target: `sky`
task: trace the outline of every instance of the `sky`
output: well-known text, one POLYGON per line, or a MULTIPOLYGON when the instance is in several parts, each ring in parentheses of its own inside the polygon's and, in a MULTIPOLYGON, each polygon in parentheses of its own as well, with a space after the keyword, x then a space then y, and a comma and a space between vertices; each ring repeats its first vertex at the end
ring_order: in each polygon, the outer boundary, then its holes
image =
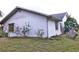
MULTIPOLYGON (((3 17, 4 16, 3 18, 13 10, 16 6, 22 7, 28 9, 32 10, 46 14, 54 14, 58 13, 67 12, 78 21, 79 24, 79 6, 78 8, 79 4, 79 1, 77 0, 0 0, 0 9, 3 13, 3 17)), ((2 19, 1 17, 0 20, 2 19)))

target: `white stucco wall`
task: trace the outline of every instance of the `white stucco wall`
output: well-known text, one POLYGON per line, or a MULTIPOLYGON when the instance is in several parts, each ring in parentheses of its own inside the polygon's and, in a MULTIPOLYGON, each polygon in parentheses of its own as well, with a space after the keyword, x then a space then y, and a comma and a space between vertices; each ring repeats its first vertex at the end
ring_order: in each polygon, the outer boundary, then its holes
POLYGON ((32 13, 24 11, 19 12, 19 11, 11 17, 8 21, 4 23, 3 31, 9 34, 7 35, 10 37, 12 37, 17 36, 15 32, 10 32, 8 31, 9 27, 8 29, 8 24, 13 23, 14 23, 15 28, 14 28, 16 31, 16 26, 19 26, 21 28, 26 24, 24 23, 29 23, 31 27, 29 28, 31 29, 28 35, 26 36, 31 37, 38 37, 37 34, 37 33, 39 29, 43 29, 44 33, 43 37, 47 37, 47 35, 50 39, 51 36, 54 36, 62 34, 61 30, 60 29, 60 23, 62 23, 62 26, 64 26, 64 21, 66 20, 66 16, 64 17, 62 22, 59 22, 58 23, 58 30, 55 29, 55 22, 51 20, 48 20, 48 25, 47 22, 47 18, 44 16, 39 15, 32 13))
POLYGON ((30 37, 37 37, 37 32, 39 29, 43 29, 44 30, 44 34, 43 37, 47 37, 47 18, 43 16, 35 14, 29 12, 23 11, 19 12, 18 12, 11 17, 4 25, 4 26, 3 30, 7 33, 9 33, 8 36, 11 37, 16 36, 16 34, 12 32, 13 33, 9 32, 8 31, 8 24, 13 23, 14 23, 15 28, 17 26, 21 27, 25 25, 25 23, 28 23, 28 21, 31 27, 30 33, 27 35, 30 37))
POLYGON ((64 23, 67 19, 66 15, 65 15, 62 20, 62 25, 64 28, 64 23))
POLYGON ((50 20, 48 22, 48 37, 50 38, 52 36, 60 35, 62 33, 60 29, 60 22, 58 22, 58 30, 55 29, 55 22, 50 20))

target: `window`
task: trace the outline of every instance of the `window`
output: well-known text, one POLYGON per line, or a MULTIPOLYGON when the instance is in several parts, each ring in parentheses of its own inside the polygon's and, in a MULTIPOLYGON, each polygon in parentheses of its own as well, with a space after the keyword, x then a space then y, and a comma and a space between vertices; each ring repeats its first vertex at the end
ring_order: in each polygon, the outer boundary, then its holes
POLYGON ((14 23, 10 23, 12 24, 9 24, 9 32, 14 32, 14 23))
POLYGON ((55 22, 55 29, 58 30, 58 22, 55 22))

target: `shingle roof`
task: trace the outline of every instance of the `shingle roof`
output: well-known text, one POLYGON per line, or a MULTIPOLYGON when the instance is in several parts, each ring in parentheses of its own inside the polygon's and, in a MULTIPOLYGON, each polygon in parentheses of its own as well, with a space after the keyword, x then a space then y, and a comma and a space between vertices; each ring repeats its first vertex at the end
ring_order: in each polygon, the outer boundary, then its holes
POLYGON ((58 18, 56 19, 62 21, 62 20, 67 13, 68 12, 65 12, 63 13, 53 14, 52 17, 58 18))

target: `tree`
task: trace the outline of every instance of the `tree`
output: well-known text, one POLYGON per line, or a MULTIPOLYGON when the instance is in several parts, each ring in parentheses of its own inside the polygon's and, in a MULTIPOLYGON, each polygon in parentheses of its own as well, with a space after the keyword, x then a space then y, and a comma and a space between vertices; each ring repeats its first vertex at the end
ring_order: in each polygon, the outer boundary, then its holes
POLYGON ((15 32, 17 35, 17 36, 21 35, 21 31, 22 27, 21 29, 19 26, 17 26, 15 32))
POLYGON ((38 29, 37 33, 38 37, 43 37, 44 33, 44 30, 42 29, 38 29))
POLYGON ((22 29, 22 32, 23 36, 27 36, 25 35, 28 34, 31 29, 30 30, 30 26, 29 22, 27 26, 27 24, 26 22, 22 29))
POLYGON ((2 15, 3 13, 0 9, 0 17, 4 16, 2 15))
POLYGON ((75 18, 73 18, 70 16, 68 16, 68 17, 65 23, 64 22, 65 26, 65 32, 68 32, 72 29, 70 28, 74 28, 76 30, 78 26, 78 24, 75 18))

